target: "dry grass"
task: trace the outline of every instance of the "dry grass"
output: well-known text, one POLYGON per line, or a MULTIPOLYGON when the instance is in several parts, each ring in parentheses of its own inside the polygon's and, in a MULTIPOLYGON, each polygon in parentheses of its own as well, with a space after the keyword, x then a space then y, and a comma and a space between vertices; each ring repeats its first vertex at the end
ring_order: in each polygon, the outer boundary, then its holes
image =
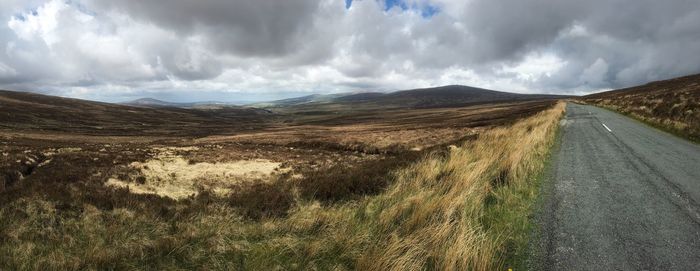
POLYGON ((339 164, 318 170, 310 170, 302 173, 303 177, 296 184, 302 197, 310 199, 314 199, 326 202, 337 202, 343 200, 355 198, 359 196, 377 194, 384 191, 384 190, 390 182, 390 177, 388 173, 411 164, 420 158, 424 154, 414 151, 405 151, 392 156, 377 160, 373 160, 361 162, 355 165, 339 164))
POLYGON ((595 94, 582 97, 581 101, 610 109, 616 111, 672 133, 695 141, 700 143, 700 75, 693 75, 662 81, 653 82, 645 85, 595 94))
MULTIPOLYGON (((433 154, 394 170, 379 190, 367 195, 363 192, 349 200, 335 200, 326 204, 300 195, 299 188, 281 180, 242 187, 229 197, 220 197, 210 192, 178 200, 151 195, 140 195, 90 182, 47 181, 43 183, 25 182, 12 188, 12 198, 0 199, 4 204, 0 209, 0 270, 150 269, 155 270, 427 270, 494 270, 513 263, 508 260, 517 258, 527 240, 528 215, 537 190, 535 175, 541 170, 565 105, 558 103, 555 107, 507 126, 490 129, 446 153, 433 154), (30 192, 46 186, 55 188, 55 192, 43 194, 30 192)), ((48 167, 64 166, 92 161, 90 157, 81 158, 65 155, 56 157, 48 167)))
POLYGON ((510 127, 493 129, 480 135, 479 139, 469 142, 454 150, 446 157, 429 157, 403 171, 398 172, 397 182, 383 195, 372 201, 372 212, 379 230, 379 235, 369 253, 361 257, 358 262, 360 269, 377 270, 418 270, 425 269, 450 270, 489 270, 503 265, 509 249, 507 245, 515 243, 513 239, 522 238, 523 233, 519 232, 526 223, 527 209, 528 202, 519 198, 521 189, 533 193, 533 175, 540 170, 553 138, 559 118, 564 110, 564 104, 559 104, 554 108, 517 123, 510 127), (521 208, 517 210, 502 210, 503 206, 521 208))
POLYGON ((128 188, 131 192, 141 194, 154 194, 175 199, 182 199, 196 194, 201 190, 208 190, 220 195, 226 195, 231 191, 231 187, 244 182, 251 182, 272 179, 275 174, 282 173, 289 170, 280 168, 281 163, 261 159, 253 160, 245 160, 222 163, 195 162, 186 160, 180 156, 168 155, 162 155, 144 162, 132 162, 129 167, 134 171, 133 176, 128 176, 128 180, 135 180, 135 182, 110 178, 105 185, 128 188))

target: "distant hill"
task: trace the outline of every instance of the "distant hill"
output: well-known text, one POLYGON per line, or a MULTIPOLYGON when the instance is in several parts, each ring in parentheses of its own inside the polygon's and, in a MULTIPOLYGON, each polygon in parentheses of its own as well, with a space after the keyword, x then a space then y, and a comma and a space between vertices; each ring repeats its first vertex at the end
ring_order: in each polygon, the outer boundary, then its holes
POLYGON ((311 95, 297 98, 274 101, 262 104, 251 105, 253 106, 274 107, 290 107, 301 106, 308 107, 334 104, 339 105, 357 106, 390 107, 432 107, 455 106, 483 103, 515 101, 546 99, 555 99, 566 98, 567 96, 532 94, 521 94, 497 91, 458 85, 451 85, 447 86, 408 90, 386 93, 374 92, 342 94, 326 95, 311 95))
POLYGON ((248 106, 257 107, 280 107, 293 106, 307 104, 311 103, 332 102, 337 98, 341 97, 348 94, 313 94, 311 95, 284 99, 266 102, 257 103, 251 104, 248 106))
POLYGON ((121 103, 121 104, 134 106, 145 107, 187 107, 192 104, 190 103, 176 103, 168 102, 151 98, 140 98, 142 99, 138 99, 131 101, 121 103))
MULTIPOLYGON (((208 110, 193 108, 188 109, 170 106, 135 106, 98 102, 44 95, 34 93, 9 91, 0 90, 0 129, 7 128, 18 130, 66 131, 93 134, 122 134, 127 132, 131 134, 168 134, 168 131, 178 131, 197 132, 196 127, 218 127, 223 130, 233 130, 250 124, 255 125, 262 123, 270 112, 263 109, 234 107, 217 110, 208 110)), ((142 103, 163 104, 156 100, 141 100, 142 103)))
POLYGON ((236 108, 243 108, 243 107, 229 103, 212 101, 193 102, 187 103, 183 103, 169 102, 152 98, 142 98, 126 102, 120 104, 139 107, 162 108, 170 107, 179 108, 204 109, 213 109, 236 108))
POLYGON ((430 107, 451 106, 481 103, 527 100, 532 99, 551 99, 562 98, 562 96, 552 95, 533 95, 510 93, 459 85, 451 85, 439 87, 407 90, 384 94, 366 94, 360 97, 346 97, 346 100, 354 102, 371 102, 381 104, 389 104, 413 107, 430 107))

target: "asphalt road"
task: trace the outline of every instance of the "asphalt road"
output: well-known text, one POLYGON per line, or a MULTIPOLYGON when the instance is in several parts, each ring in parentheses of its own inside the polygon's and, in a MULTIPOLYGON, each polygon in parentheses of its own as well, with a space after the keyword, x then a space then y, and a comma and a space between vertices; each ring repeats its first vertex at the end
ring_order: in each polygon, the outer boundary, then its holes
POLYGON ((544 191, 544 202, 538 218, 541 229, 530 268, 543 270, 695 270, 700 268, 700 146, 688 141, 660 131, 618 114, 600 108, 569 103, 566 116, 561 122, 562 130, 560 145, 554 151, 544 191))

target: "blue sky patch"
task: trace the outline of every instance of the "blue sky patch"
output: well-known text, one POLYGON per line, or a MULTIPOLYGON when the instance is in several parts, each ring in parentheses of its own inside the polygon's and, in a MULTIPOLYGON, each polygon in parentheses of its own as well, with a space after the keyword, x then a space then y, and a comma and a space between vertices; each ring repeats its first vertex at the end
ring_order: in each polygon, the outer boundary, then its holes
MULTIPOLYGON (((384 0, 384 10, 387 11, 394 7, 398 7, 405 11, 410 9, 413 10, 418 10, 424 18, 429 18, 439 12, 439 7, 427 3, 423 5, 413 4, 409 6, 405 0, 384 0)), ((349 9, 352 5, 353 0, 345 0, 346 9, 349 9)))

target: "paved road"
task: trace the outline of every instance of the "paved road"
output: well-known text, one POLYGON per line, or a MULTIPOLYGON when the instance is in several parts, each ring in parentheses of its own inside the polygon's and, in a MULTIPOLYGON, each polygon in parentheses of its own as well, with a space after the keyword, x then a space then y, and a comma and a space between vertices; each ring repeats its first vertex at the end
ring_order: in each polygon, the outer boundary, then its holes
POLYGON ((532 266, 536 269, 565 270, 697 270, 700 266, 700 146, 652 128, 623 116, 597 107, 578 105, 569 103, 562 125, 561 145, 555 150, 549 172, 550 183, 543 190, 545 199, 542 213, 538 215, 542 229, 538 246, 539 255, 532 266))

